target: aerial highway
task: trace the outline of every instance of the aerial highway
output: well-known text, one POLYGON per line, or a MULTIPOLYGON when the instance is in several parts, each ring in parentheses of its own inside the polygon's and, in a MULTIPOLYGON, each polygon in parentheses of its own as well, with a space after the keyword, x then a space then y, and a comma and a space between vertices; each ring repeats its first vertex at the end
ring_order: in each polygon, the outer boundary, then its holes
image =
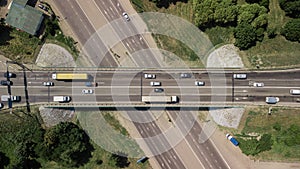
MULTIPOLYGON (((108 72, 97 72, 94 76, 93 82, 98 83, 98 87, 92 87, 93 95, 87 95, 82 93, 82 89, 88 89, 83 82, 74 82, 54 81, 55 85, 51 87, 42 86, 43 81, 51 80, 51 72, 45 73, 39 72, 36 74, 28 72, 28 78, 25 84, 18 86, 16 81, 12 88, 12 92, 16 91, 21 92, 22 88, 27 85, 30 103, 43 102, 52 104, 52 96, 59 95, 68 95, 72 96, 71 106, 80 103, 86 105, 92 102, 106 104, 112 103, 114 105, 122 103, 131 106, 129 103, 137 105, 143 104, 141 100, 142 95, 179 95, 179 103, 170 105, 186 105, 192 103, 199 105, 205 102, 222 103, 232 103, 236 102, 249 103, 260 102, 264 104, 265 97, 271 94, 280 96, 281 102, 285 103, 285 98, 290 99, 286 102, 292 102, 286 89, 293 86, 282 85, 284 79, 277 79, 279 84, 277 90, 272 89, 271 82, 264 81, 266 86, 261 89, 254 87, 251 80, 259 80, 250 76, 245 80, 236 80, 232 79, 232 72, 219 76, 215 74, 210 77, 202 72, 194 72, 195 79, 180 79, 180 72, 169 73, 157 72, 146 72, 134 73, 126 71, 122 73, 108 72), (151 79, 143 79, 143 73, 150 73, 158 75, 155 81, 161 82, 162 86, 158 87, 164 89, 164 93, 155 93, 153 89, 157 87, 150 86, 151 79), (195 86, 195 80, 205 81, 205 86, 195 86)), ((85 53, 94 66, 107 67, 117 67, 118 63, 111 51, 112 46, 108 45, 103 37, 96 33, 102 26, 110 23, 111 29, 114 33, 110 39, 119 39, 124 49, 134 61, 137 67, 148 67, 157 68, 161 67, 158 55, 155 56, 151 51, 145 50, 142 55, 134 55, 135 53, 150 48, 143 36, 138 31, 134 22, 127 21, 122 16, 125 11, 120 2, 116 0, 74 1, 63 1, 55 0, 53 1, 59 12, 60 18, 65 18, 60 22, 67 22, 83 47, 85 53)), ((200 162, 192 167, 198 166, 200 168, 229 168, 219 154, 211 144, 209 140, 203 144, 197 143, 194 141, 201 130, 200 124, 196 123, 189 135, 184 139, 187 145, 186 152, 191 152, 200 162), (205 156, 208 152, 211 156, 205 156)), ((162 149, 164 149, 170 145, 169 141, 166 137, 162 137, 158 142, 146 142, 149 148, 157 161, 160 168, 188 168, 189 161, 184 161, 180 159, 181 154, 172 149, 160 154, 156 154, 162 149)), ((134 112, 128 112, 131 119, 136 119, 135 126, 143 138, 148 138, 154 135, 162 134, 162 132, 149 111, 134 112), (144 118, 148 119, 149 123, 138 123, 144 118)), ((172 118, 177 118, 177 111, 170 112, 172 118)), ((57 106, 69 105, 71 103, 64 103, 57 106)), ((269 79, 269 75, 264 77, 269 79)), ((188 115, 189 111, 184 113, 188 115)))
MULTIPOLYGON (((12 95, 20 95, 25 98, 24 86, 27 87, 29 96, 28 96, 30 104, 41 103, 49 103, 53 102, 52 97, 58 95, 65 95, 73 98, 71 103, 76 104, 76 102, 87 102, 95 104, 100 103, 109 103, 117 105, 119 103, 131 103, 133 106, 141 104, 141 96, 153 95, 158 96, 166 95, 179 97, 179 104, 183 105, 207 103, 211 103, 211 105, 222 104, 226 105, 233 103, 243 104, 256 103, 265 104, 265 97, 271 96, 275 96, 280 98, 278 105, 290 105, 299 106, 297 100, 300 96, 289 94, 290 89, 299 89, 300 80, 298 77, 298 71, 262 72, 249 72, 247 79, 236 79, 232 78, 233 74, 229 72, 221 76, 217 74, 204 72, 193 72, 193 77, 189 78, 181 78, 178 72, 175 70, 168 73, 157 71, 143 71, 139 72, 125 71, 116 72, 112 71, 87 72, 95 77, 91 80, 97 84, 97 87, 92 87, 94 93, 90 95, 81 93, 83 89, 91 88, 85 86, 85 81, 73 81, 53 80, 51 76, 55 72, 33 71, 35 72, 26 71, 26 84, 25 84, 23 72, 16 72, 17 78, 9 79, 14 83, 11 86, 12 95), (156 79, 144 79, 144 73, 156 74, 156 79), (49 87, 43 86, 43 82, 49 81, 54 82, 54 86, 49 87), (205 86, 196 86, 194 82, 200 80, 205 82, 205 86), (161 86, 151 86, 150 81, 157 81, 161 83, 161 86), (264 87, 256 87, 252 85, 256 82, 264 83, 264 87), (154 88, 161 88, 165 91, 161 93, 154 92, 154 88)), ((7 93, 7 86, 1 86, 1 93, 7 93)), ((1 80, 5 80, 4 76, 1 80)))

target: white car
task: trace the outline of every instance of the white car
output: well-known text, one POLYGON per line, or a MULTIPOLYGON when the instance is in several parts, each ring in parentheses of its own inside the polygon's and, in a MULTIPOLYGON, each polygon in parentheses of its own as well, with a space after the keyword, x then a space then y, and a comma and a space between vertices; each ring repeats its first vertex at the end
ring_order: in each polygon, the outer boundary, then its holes
POLYGON ((54 86, 54 83, 50 81, 46 82, 43 82, 43 85, 46 86, 54 86))
POLYGON ((161 86, 161 82, 150 82, 150 85, 153 86, 161 86))
POLYGON ((198 86, 204 86, 205 84, 205 82, 201 81, 195 81, 195 85, 198 86))
POLYGON ((156 77, 156 75, 154 74, 144 74, 145 79, 155 79, 156 77))
POLYGON ((275 104, 279 102, 279 98, 277 97, 266 97, 266 103, 271 104, 275 104))
POLYGON ((130 19, 127 13, 125 12, 122 13, 123 17, 127 20, 125 21, 130 21, 130 19))
POLYGON ((234 73, 233 78, 238 79, 246 79, 247 78, 247 74, 235 74, 234 73))
POLYGON ((253 85, 255 87, 263 87, 264 85, 264 83, 260 82, 261 83, 257 82, 254 82, 253 85))
POLYGON ((93 94, 93 90, 91 89, 83 89, 82 92, 84 94, 93 94))
POLYGON ((0 102, 0 108, 1 110, 4 106, 4 104, 0 102))

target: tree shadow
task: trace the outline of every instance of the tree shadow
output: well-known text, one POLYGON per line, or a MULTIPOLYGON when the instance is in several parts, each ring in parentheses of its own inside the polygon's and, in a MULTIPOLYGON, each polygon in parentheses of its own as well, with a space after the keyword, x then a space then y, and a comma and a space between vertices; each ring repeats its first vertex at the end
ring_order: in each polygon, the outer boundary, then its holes
POLYGON ((126 153, 120 152, 115 152, 117 153, 113 153, 111 156, 111 159, 114 159, 116 163, 116 165, 115 163, 116 167, 123 168, 125 168, 129 166, 130 162, 128 160, 128 155, 126 153))
MULTIPOLYGON (((86 151, 78 152, 77 152, 72 155, 72 159, 74 159, 75 160, 77 165, 75 166, 77 167, 81 166, 85 164, 89 161, 92 156, 91 152, 95 150, 93 146, 91 145, 89 136, 83 131, 81 132, 84 132, 83 137, 83 142, 85 142, 86 149, 84 150, 86 151)), ((100 160, 101 165, 102 164, 102 160, 100 160)))
POLYGON ((188 0, 162 0, 158 2, 157 1, 156 6, 159 8, 164 8, 162 7, 167 8, 171 5, 169 4, 177 4, 175 3, 180 2, 187 3, 188 0))
POLYGON ((10 160, 4 153, 0 152, 0 169, 2 169, 10 163, 10 160))
POLYGON ((36 4, 38 0, 28 0, 27 3, 27 5, 34 7, 35 7, 36 4))
POLYGON ((6 1, 8 0, 0 0, 0 7, 2 7, 6 6, 8 2, 6 1))
POLYGON ((0 38, 1 36, 0 41, 0 45, 9 45, 8 41, 9 41, 14 38, 11 36, 10 35, 11 30, 12 32, 12 28, 5 26, 0 24, 0 38))

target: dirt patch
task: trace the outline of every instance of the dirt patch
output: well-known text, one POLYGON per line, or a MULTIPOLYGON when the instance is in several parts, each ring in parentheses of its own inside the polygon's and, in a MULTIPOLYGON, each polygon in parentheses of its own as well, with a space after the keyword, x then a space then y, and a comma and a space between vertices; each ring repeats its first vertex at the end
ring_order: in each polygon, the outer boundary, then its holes
POLYGON ((55 126, 55 125, 60 123, 61 122, 72 121, 75 114, 75 112, 74 110, 56 109, 40 107, 39 109, 40 113, 41 118, 42 117, 45 127, 50 127, 55 126))
POLYGON ((44 44, 42 48, 41 49, 36 61, 36 65, 42 67, 75 67, 76 65, 74 60, 72 56, 67 50, 60 46, 53 44, 44 44))

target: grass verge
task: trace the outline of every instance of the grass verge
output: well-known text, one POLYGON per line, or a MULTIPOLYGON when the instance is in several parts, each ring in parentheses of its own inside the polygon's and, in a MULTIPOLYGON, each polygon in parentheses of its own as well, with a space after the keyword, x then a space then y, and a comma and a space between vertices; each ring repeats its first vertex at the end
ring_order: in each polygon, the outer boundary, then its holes
POLYGON ((300 145, 288 146, 285 143, 284 138, 291 136, 286 134, 289 129, 290 129, 291 125, 295 125, 300 126, 300 109, 290 108, 272 108, 272 115, 268 115, 268 107, 259 107, 255 108, 248 108, 242 119, 241 124, 242 124, 239 129, 239 134, 235 134, 239 139, 244 138, 258 138, 264 134, 271 134, 271 139, 273 143, 271 150, 262 152, 252 157, 257 160, 261 160, 288 161, 292 162, 299 161, 300 155, 300 145))
POLYGON ((36 58, 35 57, 38 52, 38 51, 35 50, 43 43, 36 37, 28 34, 28 33, 20 31, 7 27, 2 27, 3 29, 0 33, 0 53, 4 55, 12 60, 22 63, 33 63, 36 58))

